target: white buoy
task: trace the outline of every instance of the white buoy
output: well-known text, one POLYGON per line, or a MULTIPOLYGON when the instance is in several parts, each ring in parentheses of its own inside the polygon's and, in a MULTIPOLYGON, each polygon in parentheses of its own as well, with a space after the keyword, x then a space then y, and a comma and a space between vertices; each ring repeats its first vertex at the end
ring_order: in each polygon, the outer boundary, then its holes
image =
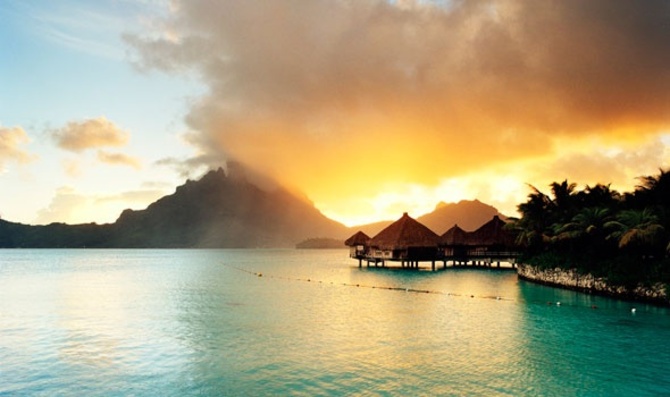
POLYGON ((636 313, 636 308, 631 308, 631 313, 634 313, 632 314, 636 313))
POLYGON ((557 306, 560 306, 561 304, 560 300, 559 302, 556 303, 557 306))

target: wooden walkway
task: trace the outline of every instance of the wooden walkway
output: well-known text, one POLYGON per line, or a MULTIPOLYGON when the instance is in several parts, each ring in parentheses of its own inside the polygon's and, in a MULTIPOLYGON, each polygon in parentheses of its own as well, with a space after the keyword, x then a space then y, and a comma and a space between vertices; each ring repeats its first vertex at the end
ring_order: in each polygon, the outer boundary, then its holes
POLYGON ((447 269, 448 267, 459 268, 465 267, 484 268, 501 268, 501 263, 509 263, 512 269, 516 268, 516 260, 520 253, 509 251, 501 251, 499 252, 475 253, 467 255, 451 256, 444 256, 432 259, 412 260, 407 260, 386 258, 382 258, 371 256, 351 254, 350 257, 358 260, 359 269, 363 267, 363 262, 366 262, 367 267, 379 267, 386 268, 390 267, 387 263, 398 263, 402 269, 419 269, 421 263, 430 263, 431 270, 435 271, 438 270, 438 263, 442 263, 441 269, 447 269))

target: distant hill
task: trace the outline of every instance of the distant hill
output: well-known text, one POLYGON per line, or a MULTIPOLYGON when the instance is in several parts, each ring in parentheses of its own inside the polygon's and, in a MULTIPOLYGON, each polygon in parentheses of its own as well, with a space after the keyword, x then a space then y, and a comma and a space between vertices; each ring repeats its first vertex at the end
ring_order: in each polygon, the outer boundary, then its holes
MULTIPOLYGON (((355 232, 360 231, 364 232, 367 235, 371 237, 377 234, 382 230, 391 224, 396 220, 383 221, 351 227, 350 230, 351 231, 350 235, 353 235, 355 232)), ((401 213, 397 218, 400 218, 401 213)))
POLYGON ((61 223, 54 223, 43 226, 34 226, 0 220, 0 248, 63 248, 104 247, 108 246, 113 239, 112 229, 111 225, 98 225, 93 223, 76 225, 69 225, 61 223))
POLYGON ((299 243, 295 245, 297 249, 342 249, 346 248, 343 240, 331 238, 310 238, 299 243))
POLYGON ((299 242, 316 237, 347 238, 348 230, 345 226, 324 216, 310 203, 282 189, 266 191, 239 177, 229 178, 222 169, 210 172, 197 181, 188 181, 173 193, 158 200, 142 211, 125 210, 114 224, 98 225, 94 224, 78 225, 54 224, 43 226, 32 226, 0 221, 0 247, 173 247, 177 248, 204 247, 236 248, 255 247, 294 247, 299 242))
POLYGON ((438 203, 435 210, 430 213, 417 218, 417 220, 428 227, 435 232, 441 235, 456 224, 463 229, 467 231, 474 231, 497 215, 503 220, 508 218, 502 214, 493 206, 483 203, 478 200, 463 200, 456 203, 451 203, 447 204, 443 202, 438 203))
MULTIPOLYGON (((476 200, 463 200, 457 203, 446 203, 442 202, 438 203, 434 211, 417 218, 418 221, 440 235, 456 224, 463 229, 467 231, 473 231, 492 219, 497 214, 502 220, 507 218, 494 207, 476 200)), ((360 230, 372 237, 396 220, 391 220, 358 226, 350 228, 351 234, 356 231, 360 230)))

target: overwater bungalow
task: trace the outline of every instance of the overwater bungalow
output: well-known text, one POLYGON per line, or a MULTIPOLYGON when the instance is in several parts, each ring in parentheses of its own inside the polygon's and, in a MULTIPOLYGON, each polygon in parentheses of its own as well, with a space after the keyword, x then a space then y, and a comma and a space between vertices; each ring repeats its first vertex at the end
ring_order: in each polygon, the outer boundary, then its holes
POLYGON ((346 240, 345 240, 344 244, 350 248, 350 257, 361 260, 367 255, 369 245, 370 237, 363 232, 359 230, 358 232, 346 240))
POLYGON ((471 246, 469 256, 474 257, 482 256, 485 257, 499 257, 512 256, 512 252, 515 246, 515 237, 513 233, 505 228, 505 222, 496 215, 492 220, 486 223, 476 230, 469 234, 468 244, 471 246))
POLYGON ((385 267, 387 261, 394 261, 401 262, 402 267, 417 268, 420 261, 430 261, 435 271, 435 261, 443 261, 445 269, 448 261, 461 265, 471 262, 474 266, 483 264, 489 266, 495 261, 500 265, 501 261, 513 261, 517 257, 514 234, 505 228, 505 221, 496 216, 473 232, 468 232, 455 225, 440 237, 427 227, 405 213, 402 217, 371 238, 359 231, 344 242, 350 249, 350 257, 358 259, 360 268, 364 260, 375 265, 385 267))
POLYGON ((384 264, 384 261, 401 261, 403 266, 418 267, 418 261, 434 261, 439 257, 438 248, 439 236, 427 227, 412 218, 405 212, 401 218, 384 229, 368 241, 369 249, 367 258, 377 262, 384 264))
POLYGON ((455 264, 467 264, 469 260, 475 265, 479 265, 483 264, 489 266, 496 261, 499 268, 501 261, 509 261, 514 268, 514 261, 518 254, 515 242, 515 237, 514 233, 505 228, 506 222, 499 218, 499 216, 494 216, 492 219, 473 232, 465 232, 456 226, 445 233, 441 238, 441 249, 444 256, 445 265, 449 259, 455 264))
POLYGON ((462 229, 457 224, 448 230, 440 237, 439 246, 445 258, 450 258, 454 260, 464 260, 467 258, 469 237, 469 233, 462 229))

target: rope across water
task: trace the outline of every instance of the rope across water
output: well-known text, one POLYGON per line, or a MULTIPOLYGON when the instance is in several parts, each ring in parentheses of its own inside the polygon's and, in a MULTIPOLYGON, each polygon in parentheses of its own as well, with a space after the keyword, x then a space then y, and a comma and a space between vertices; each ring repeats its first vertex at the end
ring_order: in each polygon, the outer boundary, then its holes
MULTIPOLYGON (((230 265, 223 263, 227 267, 260 278, 303 282, 308 283, 323 284, 336 286, 354 288, 365 288, 392 291, 419 294, 430 294, 473 299, 481 299, 521 303, 521 301, 501 296, 487 295, 464 294, 434 290, 395 286, 369 285, 357 283, 348 283, 344 282, 340 283, 309 278, 303 278, 279 276, 246 269, 230 265)), ((558 307, 565 306, 579 307, 593 309, 598 309, 597 305, 577 305, 579 304, 564 305, 560 302, 523 301, 530 304, 539 304, 558 307)), ((630 308, 631 314, 635 314, 637 310, 634 306, 630 308)))
POLYGON ((224 264, 228 267, 257 277, 261 277, 271 279, 279 279, 283 280, 305 282, 310 283, 325 284, 337 286, 359 288, 364 288, 384 290, 420 294, 433 294, 458 297, 464 297, 484 299, 501 300, 513 301, 513 299, 501 297, 502 296, 477 296, 473 294, 460 294, 435 290, 423 289, 395 286, 387 286, 346 283, 337 283, 332 281, 326 282, 326 281, 309 278, 299 278, 280 276, 265 274, 259 272, 241 268, 230 265, 224 264))

